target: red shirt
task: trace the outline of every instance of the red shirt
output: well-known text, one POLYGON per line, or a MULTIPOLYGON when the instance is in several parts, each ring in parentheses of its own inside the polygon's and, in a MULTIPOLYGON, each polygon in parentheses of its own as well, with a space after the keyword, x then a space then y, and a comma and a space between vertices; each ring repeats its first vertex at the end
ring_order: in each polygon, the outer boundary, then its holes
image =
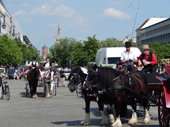
MULTIPOLYGON (((152 53, 152 61, 150 61, 151 65, 156 65, 157 64, 157 60, 155 55, 156 54, 152 53)), ((145 54, 145 60, 147 60, 149 56, 150 51, 149 53, 148 51, 148 54, 145 54)), ((142 60, 142 53, 138 58, 138 60, 142 60)))

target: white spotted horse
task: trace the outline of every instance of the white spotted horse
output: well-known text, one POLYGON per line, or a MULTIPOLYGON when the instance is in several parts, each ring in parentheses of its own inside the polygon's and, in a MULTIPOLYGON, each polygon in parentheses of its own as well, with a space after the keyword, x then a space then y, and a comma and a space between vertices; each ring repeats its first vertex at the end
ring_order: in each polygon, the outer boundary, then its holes
POLYGON ((51 69, 46 70, 48 71, 43 71, 42 70, 41 75, 43 79, 44 87, 44 97, 48 97, 46 98, 52 97, 52 96, 54 93, 55 77, 55 71, 54 70, 50 68, 51 69))
POLYGON ((136 100, 140 100, 138 101, 144 106, 145 112, 144 124, 150 123, 150 117, 148 111, 148 100, 147 96, 148 92, 147 80, 146 79, 141 72, 139 72, 137 71, 128 73, 120 72, 120 70, 118 74, 116 69, 100 67, 97 67, 96 70, 90 70, 88 74, 86 83, 85 84, 87 87, 90 86, 96 85, 102 89, 106 91, 108 99, 108 106, 107 110, 109 115, 111 126, 116 127, 121 127, 122 125, 120 118, 121 109, 122 105, 122 102, 125 101, 129 100, 131 102, 132 110, 132 117, 129 121, 128 123, 132 125, 137 123, 136 104, 136 100), (116 116, 113 115, 112 106, 114 105, 116 113, 116 116), (132 77, 130 78, 129 79, 129 74, 132 77), (128 80, 131 79, 132 81, 128 80))
MULTIPOLYGON (((73 68, 68 79, 69 79, 69 90, 72 92, 74 92, 77 88, 82 90, 82 93, 84 97, 85 103, 85 119, 79 124, 84 125, 86 125, 84 126, 90 125, 90 102, 92 101, 96 101, 99 107, 99 110, 102 116, 102 120, 101 125, 108 125, 109 123, 109 121, 103 111, 104 105, 103 100, 104 102, 103 97, 98 96, 98 91, 97 87, 93 86, 95 87, 86 87, 83 85, 85 80, 86 80, 87 74, 88 76, 87 69, 85 69, 81 67, 77 67, 73 68), (80 85, 80 89, 78 86, 80 85), (80 81, 80 84, 79 83, 80 81)), ((96 65, 91 68, 95 69, 97 67, 96 65)))

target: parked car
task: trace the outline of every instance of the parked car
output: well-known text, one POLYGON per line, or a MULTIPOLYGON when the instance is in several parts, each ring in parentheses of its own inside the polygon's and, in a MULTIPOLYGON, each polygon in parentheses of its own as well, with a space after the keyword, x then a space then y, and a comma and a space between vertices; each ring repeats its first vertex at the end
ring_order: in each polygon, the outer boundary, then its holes
POLYGON ((65 80, 68 80, 68 78, 70 74, 71 70, 67 70, 63 72, 65 72, 65 80))

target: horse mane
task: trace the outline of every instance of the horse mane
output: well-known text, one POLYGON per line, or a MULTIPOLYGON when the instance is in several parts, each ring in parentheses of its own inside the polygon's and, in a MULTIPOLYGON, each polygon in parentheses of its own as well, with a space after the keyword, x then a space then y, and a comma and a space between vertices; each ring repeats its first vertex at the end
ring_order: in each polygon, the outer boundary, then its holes
POLYGON ((29 71, 27 75, 27 80, 37 80, 37 75, 38 75, 36 71, 36 69, 33 69, 29 71))
MULTIPOLYGON (((71 70, 71 73, 76 73, 81 76, 83 76, 85 74, 82 69, 86 69, 85 68, 78 66, 74 68, 71 70)), ((87 74, 86 73, 86 75, 87 75, 87 74)))
POLYGON ((99 81, 101 84, 100 83, 101 87, 103 87, 104 88, 110 85, 111 84, 113 79, 120 75, 120 72, 115 69, 111 68, 103 67, 99 67, 97 68, 98 70, 99 77, 99 81))

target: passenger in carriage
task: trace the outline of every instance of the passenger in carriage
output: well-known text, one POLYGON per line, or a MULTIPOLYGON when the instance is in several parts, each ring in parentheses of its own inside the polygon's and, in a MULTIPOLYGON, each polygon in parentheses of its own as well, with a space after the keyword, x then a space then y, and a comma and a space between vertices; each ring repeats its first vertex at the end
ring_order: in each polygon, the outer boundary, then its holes
POLYGON ((138 65, 141 66, 143 65, 145 67, 140 71, 145 73, 149 72, 152 73, 156 72, 156 66, 158 62, 157 61, 156 57, 154 53, 149 52, 149 45, 143 45, 142 48, 142 53, 138 58, 138 65))
POLYGON ((47 56, 46 61, 43 65, 44 70, 48 70, 48 69, 52 68, 52 64, 50 62, 48 57, 47 56))
POLYGON ((29 69, 35 69, 33 68, 38 67, 38 62, 36 61, 36 57, 33 57, 33 59, 30 63, 30 65, 29 69))

